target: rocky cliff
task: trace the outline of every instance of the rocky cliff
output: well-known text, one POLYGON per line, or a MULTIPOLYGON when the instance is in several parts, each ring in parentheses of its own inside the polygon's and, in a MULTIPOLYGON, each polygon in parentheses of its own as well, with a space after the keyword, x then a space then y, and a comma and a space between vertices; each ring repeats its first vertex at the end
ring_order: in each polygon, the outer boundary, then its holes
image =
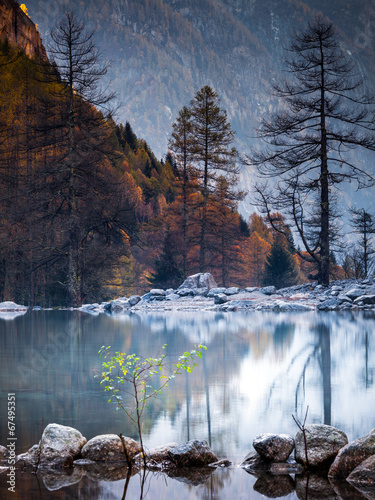
POLYGON ((20 7, 18 3, 13 0, 0 0, 0 39, 3 43, 7 40, 10 45, 17 46, 22 50, 30 57, 44 60, 47 58, 45 49, 37 28, 33 21, 29 17, 20 7))

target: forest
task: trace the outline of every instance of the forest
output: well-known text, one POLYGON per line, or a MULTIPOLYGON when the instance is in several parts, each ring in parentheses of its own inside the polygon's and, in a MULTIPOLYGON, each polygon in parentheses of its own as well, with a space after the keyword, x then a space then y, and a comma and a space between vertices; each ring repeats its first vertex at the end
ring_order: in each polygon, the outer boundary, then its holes
MULTIPOLYGON (((101 81, 107 70, 93 41, 93 36, 73 14, 67 14, 53 32, 48 61, 27 57, 21 50, 5 42, 1 44, 0 140, 0 298, 32 306, 77 306, 120 296, 143 293, 151 287, 172 288, 179 286, 186 277, 197 272, 211 272, 220 285, 259 286, 272 284, 280 288, 313 279, 319 265, 294 243, 291 228, 282 212, 268 210, 266 217, 254 212, 247 221, 239 214, 238 205, 245 195, 237 186, 239 153, 233 148, 234 134, 216 91, 207 86, 198 91, 187 107, 182 108, 171 130, 169 148, 163 159, 158 160, 144 140, 136 136, 129 122, 116 123, 111 105, 111 95, 103 89, 101 81)), ((354 256, 347 255, 342 266, 337 265, 335 254, 330 252, 329 278, 334 279, 364 275, 363 263, 356 267, 354 256)))

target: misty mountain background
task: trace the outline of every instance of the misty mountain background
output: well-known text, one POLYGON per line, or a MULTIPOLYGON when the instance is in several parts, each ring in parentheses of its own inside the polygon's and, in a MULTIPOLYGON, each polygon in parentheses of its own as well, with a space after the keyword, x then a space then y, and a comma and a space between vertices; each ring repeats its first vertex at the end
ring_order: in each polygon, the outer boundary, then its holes
MULTIPOLYGON (((224 0, 88 0, 84 1, 60 0, 49 2, 42 0, 28 0, 29 17, 37 24, 44 43, 48 47, 50 31, 67 11, 72 11, 85 22, 86 28, 95 30, 95 41, 106 58, 112 60, 107 79, 117 96, 118 111, 117 120, 131 124, 137 135, 145 139, 159 158, 166 154, 172 125, 182 107, 188 104, 199 88, 208 84, 216 90, 236 134, 236 146, 243 155, 261 143, 255 137, 260 118, 272 110, 278 103, 270 96, 272 82, 283 77, 284 48, 297 30, 304 29, 311 18, 319 13, 331 20, 338 30, 343 50, 354 60, 369 90, 374 89, 375 63, 375 0, 224 0)), ((371 210, 375 207, 373 191, 369 189, 356 193, 355 186, 348 186, 339 194, 345 205, 355 204, 371 210)), ((241 187, 250 190, 256 174, 250 167, 242 167, 241 187)), ((356 151, 357 160, 370 169, 374 168, 375 156, 356 151)), ((245 216, 254 210, 249 196, 241 206, 241 211, 245 216)))

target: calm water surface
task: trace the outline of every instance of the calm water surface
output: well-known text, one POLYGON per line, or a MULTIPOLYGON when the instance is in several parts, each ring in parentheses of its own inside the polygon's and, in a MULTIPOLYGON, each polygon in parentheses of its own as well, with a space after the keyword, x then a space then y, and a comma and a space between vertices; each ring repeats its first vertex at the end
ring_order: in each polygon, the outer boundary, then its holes
MULTIPOLYGON (((11 320, 0 319, 0 445, 7 442, 6 403, 7 393, 17 393, 17 454, 26 451, 40 439, 42 426, 53 422, 76 427, 88 439, 100 434, 113 433, 138 437, 123 415, 111 405, 94 375, 100 372, 101 364, 98 352, 103 343, 114 349, 145 356, 159 354, 164 343, 172 357, 201 342, 208 346, 204 358, 190 376, 178 376, 164 394, 150 406, 144 424, 144 441, 149 448, 173 441, 181 442, 191 439, 206 439, 220 458, 229 458, 237 465, 252 448, 252 439, 261 432, 296 433, 292 415, 302 418, 309 405, 308 423, 327 423, 343 429, 351 440, 366 434, 375 426, 375 393, 374 382, 375 360, 375 314, 339 313, 197 313, 132 314, 112 317, 105 315, 94 316, 76 311, 35 311, 11 320)), ((148 475, 145 489, 148 499, 259 499, 270 493, 262 481, 237 468, 213 472, 203 477, 200 484, 193 485, 184 480, 153 474, 148 475)), ((7 495, 6 476, 0 474, 0 498, 103 499, 122 499, 126 478, 120 471, 113 481, 103 481, 75 471, 73 476, 57 481, 56 477, 19 475, 17 479, 17 493, 7 495)), ((279 496, 289 499, 303 498, 294 491, 295 477, 283 477, 279 496)), ((130 480, 126 499, 140 498, 139 475, 130 480)))

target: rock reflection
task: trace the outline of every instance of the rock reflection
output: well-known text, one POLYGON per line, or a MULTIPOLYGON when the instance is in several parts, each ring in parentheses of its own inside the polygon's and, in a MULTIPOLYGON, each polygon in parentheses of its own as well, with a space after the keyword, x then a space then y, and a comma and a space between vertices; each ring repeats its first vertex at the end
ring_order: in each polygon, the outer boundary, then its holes
POLYGON ((295 483, 290 475, 283 475, 277 476, 270 474, 266 474, 258 477, 258 478, 253 487, 255 491, 269 498, 276 498, 289 495, 295 490, 295 483))
POLYGON ((301 476, 296 476, 296 491, 297 497, 301 500, 336 500, 337 496, 327 477, 325 477, 315 474, 308 474, 301 476))

